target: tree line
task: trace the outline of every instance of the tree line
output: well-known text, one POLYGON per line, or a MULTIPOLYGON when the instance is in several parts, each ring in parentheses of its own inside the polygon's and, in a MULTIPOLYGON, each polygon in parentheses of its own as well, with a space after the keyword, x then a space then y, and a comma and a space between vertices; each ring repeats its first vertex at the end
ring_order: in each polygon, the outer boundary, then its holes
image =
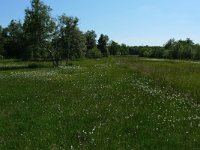
POLYGON ((199 44, 195 44, 191 39, 187 38, 186 40, 179 40, 171 39, 163 46, 147 46, 131 47, 130 50, 130 54, 134 54, 138 55, 142 57, 157 58, 177 59, 185 59, 200 60, 200 46, 199 44))
POLYGON ((4 28, 0 26, 0 56, 6 58, 12 58, 28 60, 52 60, 54 66, 58 66, 60 60, 66 59, 66 63, 67 62, 72 59, 83 58, 81 57, 95 58, 106 57, 110 55, 123 54, 128 54, 128 49, 126 45, 120 45, 113 41, 109 42, 109 38, 107 35, 101 34, 98 40, 95 31, 91 30, 84 33, 79 29, 78 25, 79 19, 75 17, 68 16, 64 14, 56 18, 51 17, 51 13, 52 9, 48 6, 41 0, 32 0, 30 8, 25 9, 25 16, 23 22, 14 20, 12 20, 8 26, 4 28))
POLYGON ((25 14, 23 22, 15 20, 11 20, 10 24, 6 27, 0 27, 0 58, 13 58, 27 60, 51 60, 54 66, 59 66, 59 61, 65 59, 67 63, 71 60, 76 59, 87 57, 88 58, 97 58, 106 57, 110 55, 138 55, 142 57, 158 58, 181 59, 193 59, 197 60, 200 59, 200 45, 195 43, 189 39, 176 41, 175 39, 171 39, 163 46, 127 46, 124 44, 119 44, 114 41, 110 41, 108 35, 101 34, 97 41, 96 31, 90 30, 92 31, 83 32, 78 28, 79 19, 75 17, 68 16, 64 14, 54 19, 51 14, 52 9, 48 6, 41 0, 32 0, 30 8, 25 9, 25 14))

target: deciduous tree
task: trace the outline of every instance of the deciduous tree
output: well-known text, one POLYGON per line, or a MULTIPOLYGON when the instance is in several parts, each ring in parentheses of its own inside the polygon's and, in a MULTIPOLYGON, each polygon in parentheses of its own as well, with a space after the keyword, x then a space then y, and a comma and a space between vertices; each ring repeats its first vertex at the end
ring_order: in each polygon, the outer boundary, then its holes
POLYGON ((22 58, 23 52, 24 54, 24 48, 23 50, 24 45, 23 36, 23 30, 21 22, 19 21, 12 20, 6 29, 5 27, 3 31, 4 45, 4 55, 8 58, 22 58))
POLYGON ((4 47, 4 40, 2 35, 3 31, 3 29, 0 25, 0 57, 3 57, 4 47))
POLYGON ((108 43, 109 39, 107 35, 105 35, 101 34, 99 40, 98 41, 98 45, 97 46, 99 50, 100 50, 104 57, 107 57, 109 55, 108 48, 108 43))
POLYGON ((26 38, 30 49, 31 46, 31 54, 32 58, 37 59, 35 58, 41 57, 41 54, 44 53, 43 50, 44 43, 50 39, 55 26, 55 24, 52 18, 50 13, 52 9, 48 6, 44 4, 41 0, 32 0, 31 4, 31 8, 27 8, 25 11, 24 29, 26 38))
POLYGON ((88 31, 85 33, 86 41, 87 50, 88 50, 92 49, 96 47, 96 39, 97 35, 96 35, 95 31, 91 30, 93 31, 88 31))
POLYGON ((78 25, 78 18, 74 17, 72 17, 66 16, 65 14, 61 16, 60 15, 59 20, 60 36, 62 43, 62 50, 63 48, 66 54, 66 58, 67 62, 68 63, 70 59, 78 58, 83 57, 85 56, 86 50, 87 49, 86 44, 86 39, 83 33, 79 30, 78 25))

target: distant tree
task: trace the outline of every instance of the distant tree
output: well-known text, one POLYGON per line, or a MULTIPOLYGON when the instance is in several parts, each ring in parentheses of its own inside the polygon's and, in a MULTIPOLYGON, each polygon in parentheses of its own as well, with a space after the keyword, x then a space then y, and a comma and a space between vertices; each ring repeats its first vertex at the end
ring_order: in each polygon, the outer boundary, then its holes
POLYGON ((173 59, 173 50, 171 50, 165 49, 163 53, 163 58, 172 59, 173 59))
POLYGON ((88 31, 85 33, 86 41, 87 50, 88 50, 92 49, 96 47, 96 40, 97 36, 95 32, 96 31, 90 30, 92 31, 88 31))
POLYGON ((99 40, 98 41, 98 45, 97 46, 99 50, 100 50, 104 57, 107 57, 109 55, 108 48, 108 43, 109 39, 107 35, 105 35, 101 34, 99 40))
POLYGON ((128 48, 125 44, 121 44, 121 55, 128 55, 129 51, 128 52, 128 48))
POLYGON ((171 39, 168 41, 167 42, 164 46, 165 49, 171 49, 173 47, 175 43, 175 39, 171 39))
MULTIPOLYGON (((146 45, 148 46, 141 46, 133 48, 136 49, 136 53, 140 52, 139 53, 139 56, 143 57, 158 58, 162 58, 164 57, 165 49, 163 47, 159 46, 150 46, 146 45)), ((168 53, 166 53, 165 57, 168 57, 168 53)))
POLYGON ((129 48, 128 46, 129 52, 129 54, 132 55, 139 55, 140 53, 139 47, 135 46, 130 46, 129 48))
POLYGON ((200 45, 199 44, 195 44, 193 47, 192 51, 191 52, 191 58, 195 60, 200 60, 200 45))
POLYGON ((84 57, 87 49, 86 44, 86 39, 83 33, 79 30, 78 25, 78 18, 74 17, 69 17, 64 14, 65 15, 60 16, 59 19, 60 35, 61 40, 62 44, 62 48, 65 52, 66 53, 66 57, 67 63, 68 63, 70 59, 78 58, 83 57, 84 57))
POLYGON ((23 54, 24 50, 24 46, 23 31, 23 30, 21 22, 19 21, 12 20, 6 29, 5 27, 3 31, 4 45, 4 55, 8 58, 21 58, 23 54))
POLYGON ((62 58, 63 51, 62 48, 60 33, 60 28, 59 30, 58 24, 54 29, 52 36, 52 40, 47 42, 45 45, 46 46, 45 48, 48 53, 50 58, 52 61, 54 67, 58 67, 59 63, 59 62, 62 58))
POLYGON ((23 28, 24 26, 25 36, 27 40, 27 44, 31 52, 31 58, 33 58, 35 59, 39 57, 44 54, 44 48, 46 41, 50 40, 52 32, 53 32, 55 25, 50 13, 52 9, 48 6, 44 4, 41 0, 32 0, 31 3, 31 8, 27 8, 25 11, 25 18, 23 28))
POLYGON ((3 57, 4 47, 4 39, 2 35, 3 31, 3 29, 0 25, 0 57, 3 57))
POLYGON ((85 57, 87 49, 86 43, 86 39, 83 33, 84 32, 82 32, 78 29, 76 29, 73 34, 72 36, 71 47, 70 58, 72 59, 76 59, 85 57))
POLYGON ((148 50, 149 52, 149 47, 147 46, 139 46, 138 48, 139 52, 139 56, 142 57, 148 57, 148 52, 149 54, 148 50))
POLYGON ((71 56, 70 55, 72 52, 71 48, 72 46, 72 42, 75 31, 76 30, 78 25, 78 20, 79 22, 78 18, 70 17, 69 17, 64 14, 63 15, 59 17, 60 28, 61 32, 61 37, 63 45, 63 49, 65 49, 66 53, 66 62, 68 63, 70 59, 71 56))
POLYGON ((187 40, 180 40, 176 42, 176 44, 175 48, 178 52, 178 58, 183 59, 189 59, 191 58, 191 54, 193 47, 193 42, 189 39, 185 39, 187 40))
POLYGON ((198 47, 199 46, 195 45, 191 39, 187 38, 186 40, 180 40, 176 41, 173 39, 169 40, 164 46, 165 50, 163 55, 165 58, 180 59, 191 59, 196 58, 194 59, 198 58, 198 50, 197 52, 198 47))
POLYGON ((186 41, 187 45, 194 45, 194 42, 189 38, 187 38, 186 41))
POLYGON ((164 48, 162 47, 156 46, 158 47, 154 47, 154 57, 157 58, 163 58, 164 54, 164 48))
POLYGON ((86 54, 86 57, 89 58, 101 58, 102 57, 102 53, 100 51, 97 47, 92 48, 94 49, 89 49, 86 54))
POLYGON ((111 41, 109 45, 109 51, 111 55, 128 55, 129 53, 129 48, 124 44, 119 45, 119 44, 114 41, 111 41))
POLYGON ((121 55, 121 46, 117 43, 115 41, 111 41, 109 44, 109 51, 110 55, 121 55))
POLYGON ((173 59, 177 59, 178 58, 178 54, 177 43, 175 40, 176 39, 170 39, 164 46, 164 47, 166 51, 165 53, 164 51, 163 57, 173 59))

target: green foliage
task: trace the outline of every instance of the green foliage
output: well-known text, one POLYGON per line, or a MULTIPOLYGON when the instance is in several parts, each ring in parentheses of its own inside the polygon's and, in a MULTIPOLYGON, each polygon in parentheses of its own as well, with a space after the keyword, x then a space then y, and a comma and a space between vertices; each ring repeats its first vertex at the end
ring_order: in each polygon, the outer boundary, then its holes
POLYGON ((175 43, 175 39, 170 39, 164 46, 165 49, 169 49, 172 48, 175 43))
POLYGON ((0 25, 0 57, 3 57, 4 47, 4 39, 2 35, 3 31, 3 29, 0 25))
POLYGON ((81 58, 85 57, 85 56, 87 49, 85 42, 86 44, 86 40, 84 34, 78 29, 76 29, 73 34, 72 36, 71 47, 70 57, 71 59, 74 58, 74 59, 81 58))
POLYGON ((95 47, 93 49, 89 49, 86 54, 86 57, 89 58, 101 58, 102 56, 102 55, 99 49, 95 47))
POLYGON ((160 47, 149 47, 151 48, 147 47, 145 51, 144 49, 144 55, 143 53, 144 57, 149 57, 154 58, 152 57, 158 58, 162 58, 163 56, 164 49, 160 47))
POLYGON ((117 43, 115 41, 111 41, 109 44, 109 51, 110 55, 121 55, 121 46, 117 43))
POLYGON ((87 50, 88 50, 92 49, 96 47, 96 40, 97 36, 95 32, 96 31, 91 30, 93 31, 88 31, 85 33, 86 41, 87 50))
POLYGON ((191 58, 195 60, 200 60, 200 45, 199 44, 195 44, 197 45, 194 45, 193 49, 191 51, 191 58))
POLYGON ((140 53, 139 48, 136 46, 131 46, 133 47, 128 47, 129 53, 131 55, 139 55, 140 53))
POLYGON ((166 52, 164 57, 166 58, 170 58, 177 59, 177 58, 182 59, 192 59, 192 52, 194 49, 195 48, 194 45, 193 41, 192 41, 189 39, 184 40, 186 41, 182 40, 176 41, 173 39, 172 39, 168 41, 164 47, 167 52, 166 52))
POLYGON ((24 52, 24 43, 23 30, 21 22, 19 21, 12 20, 8 26, 8 27, 3 29, 3 33, 4 47, 4 56, 8 58, 21 58, 24 52))
POLYGON ((78 25, 78 18, 74 17, 69 17, 64 14, 65 15, 60 16, 59 19, 59 26, 61 34, 60 33, 61 45, 62 48, 65 52, 65 59, 66 57, 68 63, 69 59, 74 59, 84 57, 87 49, 86 44, 86 39, 83 33, 79 30, 78 25))
POLYGON ((119 45, 119 44, 114 41, 111 41, 109 44, 109 51, 110 55, 128 55, 129 53, 129 48, 124 44, 119 45))
POLYGON ((88 31, 85 33, 86 43, 87 48, 86 57, 89 58, 101 58, 102 56, 102 55, 101 51, 97 48, 96 39, 97 35, 96 35, 95 31, 91 30, 92 31, 88 31))
POLYGON ((28 46, 30 49, 30 45, 33 49, 31 51, 31 57, 35 59, 39 57, 44 57, 42 56, 41 56, 43 49, 44 44, 50 39, 55 26, 55 24, 52 18, 50 13, 52 9, 48 6, 43 3, 42 1, 38 0, 32 0, 31 3, 31 8, 27 8, 25 11, 25 18, 23 28, 24 26, 24 31, 25 37, 27 41, 28 46))
POLYGON ((104 57, 107 57, 109 54, 108 47, 108 43, 109 39, 107 35, 105 35, 101 34, 99 38, 97 48, 98 46, 98 48, 101 52, 104 57))
POLYGON ((129 54, 129 50, 127 46, 124 44, 122 44, 120 49, 121 53, 121 55, 128 55, 129 54))
MULTIPOLYGON (((174 39, 170 39, 164 46, 165 47, 146 46, 134 47, 134 51, 135 51, 140 54, 138 55, 142 57, 159 58, 177 59, 190 59, 199 60, 200 58, 200 45, 196 44, 194 44, 192 40, 188 39, 184 40, 180 40, 176 41, 174 39)), ((130 52, 130 49, 129 50, 130 52)))
POLYGON ((176 58, 174 55, 174 51, 172 50, 165 50, 163 54, 163 58, 166 58, 171 59, 176 58))

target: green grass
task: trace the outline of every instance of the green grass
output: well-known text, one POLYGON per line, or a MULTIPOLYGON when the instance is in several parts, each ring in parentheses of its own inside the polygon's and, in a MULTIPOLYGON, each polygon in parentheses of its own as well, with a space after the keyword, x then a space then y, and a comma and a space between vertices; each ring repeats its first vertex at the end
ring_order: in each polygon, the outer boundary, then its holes
POLYGON ((173 90, 178 90, 183 93, 189 94, 190 95, 194 98, 200 103, 200 76, 199 78, 200 72, 200 62, 188 61, 169 60, 149 59, 144 59, 146 58, 141 59, 135 58, 136 59, 129 58, 125 57, 127 58, 121 58, 121 61, 127 64, 131 68, 135 70, 151 77, 153 77, 153 79, 158 81, 157 84, 161 82, 168 85, 173 90))
POLYGON ((61 149, 104 149, 108 150, 143 149, 191 149, 200 148, 200 107, 199 103, 200 95, 200 79, 199 75, 200 71, 200 64, 188 62, 164 61, 154 61, 132 57, 113 57, 97 60, 86 60, 74 61, 71 66, 64 66, 57 68, 50 68, 51 64, 46 62, 38 62, 39 68, 27 68, 32 62, 19 62, 11 60, 4 60, 0 62, 0 66, 24 66, 24 69, 3 69, 0 72, 0 149, 22 150, 25 149, 50 149, 54 150, 61 149))

